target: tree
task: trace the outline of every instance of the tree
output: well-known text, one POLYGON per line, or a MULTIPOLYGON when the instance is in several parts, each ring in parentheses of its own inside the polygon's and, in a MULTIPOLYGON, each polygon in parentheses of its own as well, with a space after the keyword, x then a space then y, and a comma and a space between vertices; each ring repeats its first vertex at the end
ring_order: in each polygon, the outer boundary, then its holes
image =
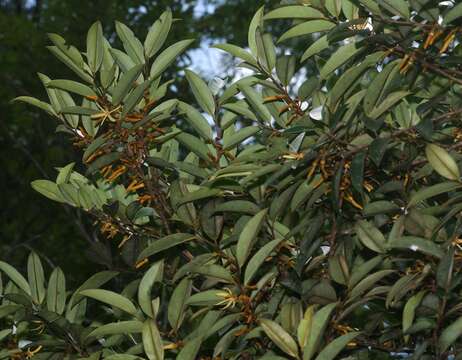
POLYGON ((218 47, 241 59, 254 73, 226 87, 220 78, 207 83, 190 69, 184 72, 195 100, 193 105, 181 98, 166 98, 169 81, 162 74, 191 43, 191 39, 165 45, 166 34, 173 22, 170 10, 163 13, 141 41, 123 23, 115 25, 124 50, 116 49, 105 39, 102 24, 96 21, 89 29, 84 53, 58 36, 52 36, 52 52, 72 69, 77 80, 42 78, 50 103, 24 96, 17 99, 40 108, 59 122, 58 130, 68 134, 83 153, 82 162, 61 167, 55 180, 35 180, 31 187, 50 199, 84 210, 97 224, 104 237, 107 270, 96 274, 67 296, 63 272, 55 267, 46 285, 43 266, 37 253, 29 254, 26 277, 3 261, 0 268, 7 278, 0 313, 4 326, 1 335, 8 347, 0 356, 138 359, 386 359, 409 357, 420 359, 446 359, 460 356, 462 327, 460 300, 461 223, 460 134, 461 97, 460 34, 462 5, 449 2, 365 1, 310 1, 310 5, 284 5, 267 12, 259 8, 249 26, 248 49, 227 43, 218 47), (293 23, 277 42, 304 36, 309 42, 302 57, 280 53, 266 24, 292 19, 293 23), (296 69, 307 62, 308 79, 298 86, 296 69))

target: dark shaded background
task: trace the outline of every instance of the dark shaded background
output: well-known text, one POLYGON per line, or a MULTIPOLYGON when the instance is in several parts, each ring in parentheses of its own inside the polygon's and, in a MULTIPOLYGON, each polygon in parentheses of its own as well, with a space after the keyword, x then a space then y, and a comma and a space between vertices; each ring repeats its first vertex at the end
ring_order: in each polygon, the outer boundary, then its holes
MULTIPOLYGON (((47 33, 59 33, 71 44, 84 50, 87 29, 96 20, 102 20, 107 38, 114 38, 114 20, 119 20, 130 26, 142 40, 151 24, 166 7, 171 7, 175 18, 182 18, 175 25, 168 39, 169 43, 191 37, 197 38, 196 47, 206 43, 229 42, 243 46, 247 44, 247 27, 255 11, 264 3, 272 8, 279 0, 142 0, 47 0, 25 1, 0 0, 0 185, 0 259, 8 261, 17 266, 23 263, 30 249, 34 249, 51 264, 61 266, 66 273, 73 273, 72 281, 80 281, 100 267, 87 253, 97 237, 88 218, 75 209, 48 201, 30 188, 30 181, 40 178, 54 178, 56 174, 55 168, 79 159, 65 135, 54 133, 56 124, 43 113, 24 104, 11 104, 10 100, 17 96, 26 95, 46 100, 46 94, 36 74, 41 72, 53 78, 76 78, 73 74, 49 53, 45 46, 49 44, 47 33)), ((185 100, 189 97, 184 81, 178 78, 178 96, 185 100)), ((187 66, 196 59, 186 56, 182 63, 187 66)), ((226 61, 221 69, 211 69, 215 72, 226 71, 226 61)))

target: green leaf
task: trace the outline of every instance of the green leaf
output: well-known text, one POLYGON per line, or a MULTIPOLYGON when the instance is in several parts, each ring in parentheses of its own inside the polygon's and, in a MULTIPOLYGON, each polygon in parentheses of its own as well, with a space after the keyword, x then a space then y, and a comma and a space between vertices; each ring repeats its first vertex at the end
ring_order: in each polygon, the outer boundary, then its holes
POLYGON ((249 220, 244 227, 240 235, 237 243, 236 252, 236 258, 239 265, 241 267, 243 266, 251 252, 252 248, 257 241, 257 236, 264 222, 268 209, 263 209, 249 220))
POLYGON ((316 360, 332 360, 353 340, 361 333, 359 332, 352 332, 341 336, 331 341, 319 354, 316 358, 316 360))
POLYGON ((276 72, 278 77, 282 84, 286 86, 290 83, 295 72, 296 60, 295 56, 291 55, 285 55, 278 57, 276 64, 276 72))
POLYGON ((382 71, 375 76, 367 88, 367 91, 364 97, 363 104, 364 109, 365 113, 369 116, 373 109, 380 105, 383 98, 386 94, 387 86, 386 87, 390 77, 391 79, 398 69, 399 70, 398 63, 396 60, 385 65, 382 71))
POLYGON ((339 48, 329 59, 325 64, 321 70, 320 73, 321 78, 324 79, 334 71, 347 62, 356 55, 364 49, 360 47, 358 48, 356 43, 352 42, 339 48))
POLYGON ((349 301, 355 299, 361 295, 372 287, 376 286, 379 281, 385 277, 395 272, 394 270, 381 270, 367 276, 358 283, 351 291, 349 301))
POLYGON ((272 117, 270 112, 267 107, 263 103, 263 99, 261 95, 254 90, 254 89, 247 85, 242 85, 238 87, 249 103, 251 107, 255 112, 258 117, 267 124, 271 123, 271 119, 272 117))
POLYGON ((423 188, 414 193, 411 197, 408 203, 407 207, 409 208, 415 206, 421 202, 438 195, 445 194, 460 188, 462 185, 456 182, 446 182, 442 183, 423 188))
POLYGON ((244 200, 234 200, 228 201, 223 203, 216 206, 214 211, 215 213, 220 212, 233 212, 244 213, 254 215, 260 211, 260 209, 257 205, 252 202, 244 200))
POLYGON ((352 288, 367 275, 376 267, 383 262, 383 257, 379 255, 365 262, 357 267, 353 268, 349 281, 348 286, 350 289, 352 288))
POLYGON ((405 19, 409 19, 410 17, 410 12, 408 4, 408 2, 404 0, 382 0, 378 2, 381 6, 395 15, 398 15, 405 19))
MULTIPOLYGON (((286 40, 296 37, 303 36, 315 33, 328 31, 335 27, 334 23, 328 20, 320 20, 312 20, 304 22, 300 24, 296 25, 281 35, 281 36, 276 43, 280 43, 286 40)), ((305 56, 302 57, 305 58, 305 56)))
POLYGON ((162 339, 160 333, 154 320, 149 319, 144 322, 142 332, 142 338, 144 350, 149 360, 164 360, 164 352, 162 339))
POLYGON ((447 291, 450 289, 453 276, 454 266, 454 253, 455 255, 454 247, 450 247, 444 255, 439 264, 437 268, 436 275, 437 285, 447 291))
POLYGON ((197 355, 200 349, 200 347, 202 343, 202 337, 196 337, 195 339, 191 340, 188 341, 182 349, 176 358, 176 360, 193 360, 197 359, 197 355))
POLYGON ((142 45, 140 41, 135 36, 132 30, 127 27, 127 26, 120 22, 116 21, 115 23, 116 29, 117 34, 121 40, 124 48, 127 53, 132 60, 137 64, 144 64, 144 50, 142 45))
POLYGON ((140 101, 144 98, 145 94, 145 92, 152 82, 152 80, 148 80, 135 87, 135 89, 129 94, 124 103, 123 110, 120 117, 124 118, 137 106, 139 106, 140 101))
POLYGON ((196 137, 187 133, 183 133, 177 134, 176 139, 190 151, 197 155, 200 158, 208 163, 212 162, 212 156, 209 151, 208 147, 204 143, 204 142, 200 140, 196 137))
POLYGON ((118 272, 110 271, 104 271, 97 273, 92 276, 83 283, 74 293, 71 297, 68 303, 68 308, 69 310, 80 301, 83 297, 80 292, 87 289, 92 289, 100 287, 119 274, 118 272))
POLYGON ((225 150, 229 150, 238 145, 250 137, 254 135, 260 131, 260 128, 257 126, 248 126, 241 129, 224 140, 226 140, 223 144, 223 149, 225 150))
POLYGON ((440 258, 444 257, 444 253, 440 246, 429 240, 422 238, 411 236, 405 236, 392 240, 389 244, 390 248, 395 249, 408 249, 414 251, 418 251, 428 255, 440 258))
MULTIPOLYGON (((189 297, 186 302, 187 305, 198 306, 211 306, 215 305, 224 300, 224 297, 220 295, 224 292, 216 289, 211 289, 213 290, 208 290, 197 293, 189 297)), ((224 294, 228 295, 227 293, 224 294)))
POLYGON ((244 278, 244 282, 246 285, 250 283, 265 260, 271 253, 279 244, 284 238, 278 238, 280 239, 273 240, 266 244, 261 248, 257 252, 250 260, 246 268, 244 278))
POLYGON ((256 56, 258 55, 257 45, 256 34, 258 28, 261 27, 263 22, 264 6, 261 6, 257 11, 253 17, 249 26, 248 35, 248 45, 253 55, 256 56))
POLYGON ((391 108, 411 93, 408 91, 397 91, 390 94, 382 101, 381 101, 379 105, 373 109, 372 110, 368 115, 372 120, 376 119, 382 115, 391 108))
POLYGON ((260 319, 260 325, 268 337, 283 351, 291 357, 298 358, 298 349, 297 345, 295 341, 280 325, 275 322, 268 319, 260 319))
POLYGON ((455 321, 443 330, 439 338, 439 342, 440 352, 444 353, 462 334, 462 316, 455 321))
POLYGON ((148 59, 155 55, 162 47, 166 40, 172 24, 172 12, 168 8, 150 28, 144 43, 144 49, 145 57, 148 59))
POLYGON ((196 238, 195 235, 184 233, 176 233, 167 236, 160 239, 155 240, 142 251, 138 257, 138 261, 150 256, 154 255, 160 252, 178 245, 188 241, 194 240, 196 238))
POLYGON ((184 318, 186 307, 186 301, 190 296, 192 287, 192 283, 190 279, 184 278, 177 286, 174 290, 171 297, 169 301, 167 314, 169 322, 174 331, 178 330, 184 318))
POLYGON ((154 319, 156 315, 153 310, 152 303, 152 299, 151 292, 155 282, 162 282, 163 260, 160 260, 152 265, 149 269, 143 276, 138 287, 138 301, 139 305, 145 314, 154 319))
POLYGON ((143 328, 143 323, 139 321, 133 320, 128 321, 123 321, 106 324, 98 327, 89 333, 85 338, 87 340, 93 338, 99 339, 105 337, 109 335, 128 334, 137 333, 141 333, 143 328))
POLYGON ((187 121, 201 137, 207 141, 213 141, 213 132, 211 127, 208 122, 202 114, 192 106, 188 104, 183 102, 179 102, 179 108, 185 115, 187 121))
POLYGON ((180 200, 176 205, 176 207, 178 207, 187 203, 208 198, 217 196, 222 194, 222 190, 218 189, 208 188, 199 188, 201 189, 191 192, 190 192, 183 196, 180 200))
POLYGON ((381 232, 371 223, 364 220, 361 220, 356 224, 355 229, 359 239, 365 246, 374 251, 380 253, 385 253, 385 246, 386 242, 385 238, 381 232))
POLYGON ((326 17, 318 10, 314 8, 307 6, 300 6, 294 5, 296 6, 283 6, 271 11, 264 16, 264 20, 281 19, 303 19, 322 18, 326 17))
POLYGON ((13 101, 18 101, 26 103, 39 108, 44 111, 53 116, 57 116, 55 111, 51 105, 45 102, 39 100, 35 98, 27 96, 20 96, 15 98, 14 97, 13 101))
POLYGON ((89 297, 114 307, 118 308, 132 315, 135 315, 137 311, 135 306, 130 300, 123 296, 119 294, 112 291, 101 289, 89 289, 78 292, 84 296, 89 297))
POLYGON ((428 144, 425 149, 427 159, 434 170, 439 174, 447 179, 452 180, 458 181, 460 178, 460 172, 457 164, 448 152, 444 149, 434 144, 428 144))
POLYGON ((95 91, 88 86, 78 82, 70 80, 60 79, 55 79, 57 80, 52 80, 47 83, 47 88, 54 88, 75 93, 79 95, 86 96, 96 96, 95 91))
POLYGON ((313 356, 318 349, 322 340, 330 318, 333 311, 337 305, 337 303, 332 303, 325 306, 315 313, 313 317, 312 325, 310 331, 307 343, 303 350, 303 360, 311 360, 313 356))
POLYGON ((329 47, 329 42, 326 34, 325 36, 322 36, 306 49, 301 58, 300 63, 304 62, 311 57, 319 53, 325 49, 329 47))
POLYGON ((325 0, 325 6, 328 11, 333 17, 338 18, 340 14, 341 10, 341 5, 342 1, 340 0, 325 0))
POLYGON ((170 46, 159 54, 153 63, 151 67, 150 74, 150 78, 154 80, 158 78, 177 57, 186 50, 186 48, 194 42, 193 38, 188 40, 183 40, 176 43, 170 46))
POLYGON ((272 39, 272 35, 267 33, 262 33, 259 27, 256 32, 256 36, 257 48, 258 56, 257 57, 260 63, 267 72, 271 73, 275 66, 276 62, 276 50, 272 39))
POLYGON ((35 252, 31 252, 28 258, 27 270, 28 272, 28 281, 30 286, 32 298, 36 304, 41 304, 45 298, 45 279, 43 267, 39 257, 35 252))
POLYGON ((254 66, 258 66, 255 58, 248 52, 242 48, 235 45, 229 44, 219 44, 217 45, 213 45, 212 47, 220 49, 230 54, 235 57, 237 57, 254 66))
POLYGON ((2 261, 0 261, 0 271, 4 272, 11 280, 15 284, 21 289, 29 295, 33 295, 30 287, 27 281, 15 268, 8 264, 2 261))
POLYGON ((190 272, 200 274, 204 276, 210 277, 224 281, 230 283, 234 283, 235 281, 229 270, 219 265, 213 264, 207 265, 199 265, 192 268, 190 272))
POLYGON ((103 59, 103 52, 104 48, 103 42, 104 42, 102 26, 100 22, 98 21, 91 26, 87 34, 87 58, 89 66, 94 75, 98 71, 102 63, 103 59))
POLYGON ((185 70, 186 77, 190 86, 194 96, 200 106, 204 111, 212 116, 216 115, 215 114, 215 101, 211 92, 207 85, 202 78, 200 78, 197 74, 190 70, 185 70))
POLYGON ((53 270, 50 276, 48 283, 47 291, 46 296, 46 302, 48 310, 57 314, 62 315, 64 311, 66 302, 66 286, 65 277, 63 271, 58 267, 53 270))
POLYGON ((462 3, 460 3, 456 5, 447 12, 443 18, 443 24, 449 24, 455 20, 461 17, 462 17, 462 3))
POLYGON ((32 188, 36 191, 48 198, 55 201, 60 202, 64 202, 64 200, 62 196, 60 191, 55 183, 51 181, 47 180, 36 180, 31 183, 32 188))
MULTIPOLYGON (((414 321, 415 316, 415 312, 417 308, 421 302, 426 292, 424 289, 415 295, 410 298, 406 303, 403 310, 402 321, 402 325, 403 333, 407 331, 410 328, 414 321)), ((410 337, 408 334, 404 338, 406 343, 409 341, 410 337)))
POLYGON ((143 69, 143 65, 141 64, 135 66, 123 74, 118 83, 114 89, 112 95, 112 101, 113 105, 118 105, 128 94, 132 88, 136 80, 137 80, 143 69))

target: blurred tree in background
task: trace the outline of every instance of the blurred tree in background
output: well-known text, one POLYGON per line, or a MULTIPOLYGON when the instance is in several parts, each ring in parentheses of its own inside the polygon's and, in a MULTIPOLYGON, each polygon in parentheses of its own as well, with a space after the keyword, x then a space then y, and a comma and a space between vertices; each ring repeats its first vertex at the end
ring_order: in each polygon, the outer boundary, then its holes
MULTIPOLYGON (((0 147, 1 171, 0 250, 4 258, 13 263, 22 263, 30 247, 42 255, 44 249, 50 262, 55 262, 66 270, 78 267, 82 270, 79 278, 69 280, 79 281, 95 270, 84 253, 88 243, 98 250, 98 236, 76 210, 49 202, 31 189, 30 182, 38 178, 54 177, 56 164, 66 164, 74 160, 69 143, 54 134, 55 126, 45 115, 30 108, 10 103, 11 99, 19 95, 25 95, 42 98, 46 95, 38 77, 30 75, 40 71, 53 78, 73 75, 62 63, 50 56, 45 46, 49 44, 47 33, 59 33, 71 44, 80 49, 84 48, 85 34, 90 25, 96 20, 101 20, 109 39, 114 39, 114 21, 118 20, 130 26, 137 34, 144 33, 166 7, 171 7, 175 18, 180 18, 168 39, 171 44, 178 38, 192 37, 197 39, 193 46, 197 48, 202 44, 224 41, 243 46, 247 43, 247 29, 251 18, 261 3, 245 0, 116 0, 98 0, 92 1, 70 0, 39 0, 33 1, 13 0, 0 0, 0 147), (56 246, 65 242, 67 247, 56 246)), ((183 99, 189 95, 186 81, 176 81, 177 88, 171 90, 184 95, 183 99)), ((181 65, 187 68, 191 63, 191 52, 185 55, 181 65)), ((203 74, 206 78, 228 70, 224 69, 211 69, 214 74, 203 74)), ((104 263, 104 252, 92 259, 104 263)), ((280 1, 268 0, 265 5, 273 6, 280 1)), ((175 73, 178 69, 171 68, 171 74, 175 73)))

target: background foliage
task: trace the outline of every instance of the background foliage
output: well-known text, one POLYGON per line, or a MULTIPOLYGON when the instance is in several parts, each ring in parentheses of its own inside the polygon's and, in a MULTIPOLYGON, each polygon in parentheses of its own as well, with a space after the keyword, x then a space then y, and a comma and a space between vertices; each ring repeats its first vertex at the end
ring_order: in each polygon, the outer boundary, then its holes
POLYGON ((38 74, 48 96, 47 102, 25 95, 15 99, 41 109, 58 123, 57 134, 70 139, 83 158, 58 168, 56 178, 34 180, 31 187, 53 201, 84 211, 93 221, 100 241, 90 243, 96 260, 107 269, 70 288, 60 267, 44 265, 35 251, 28 256, 25 276, 5 262, 0 262, 0 269, 5 278, 0 316, 4 325, 0 337, 7 348, 0 357, 119 359, 317 359, 445 359, 460 358, 462 327, 460 296, 460 210, 460 138, 461 92, 460 44, 462 5, 449 2, 392 0, 312 1, 258 9, 250 22, 246 48, 229 43, 215 46, 239 59, 252 74, 227 85, 219 77, 208 81, 189 69, 173 74, 166 70, 182 56, 194 40, 168 41, 167 32, 176 25, 170 9, 162 13, 149 31, 138 38, 123 23, 115 22, 118 41, 109 35, 99 20, 89 27, 82 53, 57 34, 50 35, 51 52, 72 70, 71 80, 38 74), (186 90, 176 85, 177 75, 187 84, 186 90))

